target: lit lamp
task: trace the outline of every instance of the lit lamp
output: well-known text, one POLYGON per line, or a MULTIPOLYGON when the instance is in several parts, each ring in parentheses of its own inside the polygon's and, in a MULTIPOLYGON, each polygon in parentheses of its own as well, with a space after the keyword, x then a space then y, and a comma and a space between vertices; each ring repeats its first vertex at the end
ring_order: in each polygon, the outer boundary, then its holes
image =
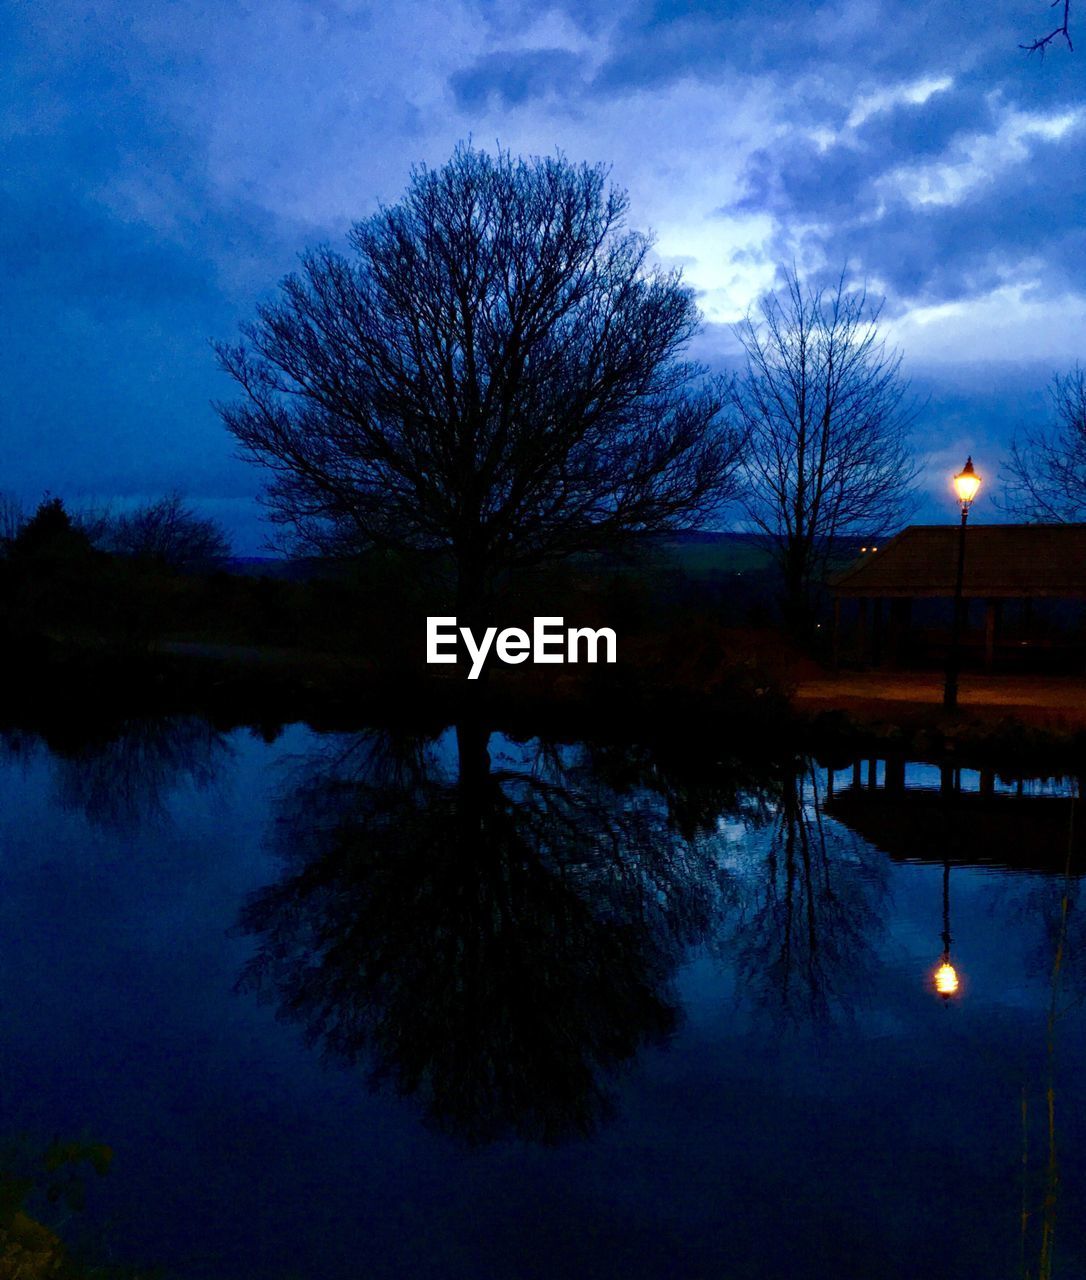
POLYGON ((946 669, 943 704, 945 709, 954 710, 957 706, 960 634, 962 624, 965 551, 965 533, 969 508, 976 496, 981 483, 981 477, 976 473, 970 456, 961 472, 953 478, 953 485, 961 510, 957 571, 954 598, 951 642, 946 669))
POLYGON ((976 473, 970 455, 961 473, 954 477, 953 483, 957 497, 962 506, 963 518, 967 513, 968 508, 976 496, 981 483, 981 477, 976 473))

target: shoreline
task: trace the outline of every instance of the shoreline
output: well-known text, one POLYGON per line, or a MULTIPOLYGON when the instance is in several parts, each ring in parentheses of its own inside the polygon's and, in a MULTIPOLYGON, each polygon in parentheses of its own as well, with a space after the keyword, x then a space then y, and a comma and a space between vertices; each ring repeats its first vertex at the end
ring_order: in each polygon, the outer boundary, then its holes
POLYGON ((803 673, 799 679, 767 675, 743 664, 725 669, 708 685, 660 681, 650 671, 595 668, 591 676, 499 670, 487 684, 470 683, 448 668, 439 675, 380 670, 359 659, 297 650, 175 642, 139 655, 66 643, 24 644, 6 653, 10 681, 0 704, 0 719, 14 726, 51 729, 71 720, 111 722, 146 716, 196 714, 222 725, 266 729, 302 721, 321 731, 345 731, 365 725, 395 724, 433 732, 463 716, 479 718, 512 735, 604 739, 685 736, 693 748, 736 747, 759 757, 804 753, 826 761, 870 753, 988 764, 999 761, 1012 769, 1086 773, 1086 678, 965 675, 959 711, 945 714, 941 705, 941 677, 932 673, 803 673))

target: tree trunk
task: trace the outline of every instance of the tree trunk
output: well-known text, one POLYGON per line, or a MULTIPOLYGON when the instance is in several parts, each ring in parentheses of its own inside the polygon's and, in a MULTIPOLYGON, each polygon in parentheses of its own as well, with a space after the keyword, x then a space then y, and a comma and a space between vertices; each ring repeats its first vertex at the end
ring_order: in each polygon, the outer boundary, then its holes
POLYGON ((793 541, 787 548, 783 567, 784 587, 784 621, 788 630, 798 638, 805 639, 809 637, 812 619, 808 594, 808 560, 806 549, 793 541))
MULTIPOLYGON (((481 643, 486 628, 490 623, 491 610, 485 573, 479 558, 468 551, 457 556, 456 614, 458 627, 469 627, 477 643, 481 643)), ((477 693, 488 684, 492 652, 488 655, 476 680, 467 682, 477 693)))
POLYGON ((489 777, 490 769, 489 741, 490 733, 481 720, 471 716, 465 716, 458 720, 455 727, 457 744, 459 785, 462 800, 470 802, 467 807, 471 807, 478 802, 481 791, 489 777))

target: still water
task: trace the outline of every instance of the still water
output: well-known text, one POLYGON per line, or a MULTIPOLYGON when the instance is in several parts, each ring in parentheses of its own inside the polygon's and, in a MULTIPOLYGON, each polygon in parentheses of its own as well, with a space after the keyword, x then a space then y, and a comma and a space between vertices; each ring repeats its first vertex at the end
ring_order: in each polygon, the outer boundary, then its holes
POLYGON ((425 740, 380 731, 328 736, 294 725, 273 739, 181 718, 57 740, 8 731, 0 749, 0 1141, 88 1140, 113 1148, 112 1168, 89 1182, 85 1207, 62 1220, 47 1203, 31 1206, 92 1257, 157 1265, 165 1276, 213 1278, 502 1277, 1085 1277, 1086 931, 1072 785, 866 762, 833 772, 807 761, 762 770, 713 751, 519 742, 462 726, 425 740), (957 990, 942 998, 933 986, 939 963, 950 964, 957 990))

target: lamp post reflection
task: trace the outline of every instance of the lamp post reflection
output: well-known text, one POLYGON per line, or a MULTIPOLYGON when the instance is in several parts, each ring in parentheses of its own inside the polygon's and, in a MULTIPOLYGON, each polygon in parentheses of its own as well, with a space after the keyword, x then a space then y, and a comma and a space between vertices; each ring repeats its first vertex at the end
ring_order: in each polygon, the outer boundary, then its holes
POLYGON ((951 960, 950 904, 949 895, 950 873, 950 862, 947 858, 944 862, 943 879, 943 931, 941 936, 943 947, 942 956, 933 976, 935 991, 946 1003, 960 991, 960 977, 951 960))

